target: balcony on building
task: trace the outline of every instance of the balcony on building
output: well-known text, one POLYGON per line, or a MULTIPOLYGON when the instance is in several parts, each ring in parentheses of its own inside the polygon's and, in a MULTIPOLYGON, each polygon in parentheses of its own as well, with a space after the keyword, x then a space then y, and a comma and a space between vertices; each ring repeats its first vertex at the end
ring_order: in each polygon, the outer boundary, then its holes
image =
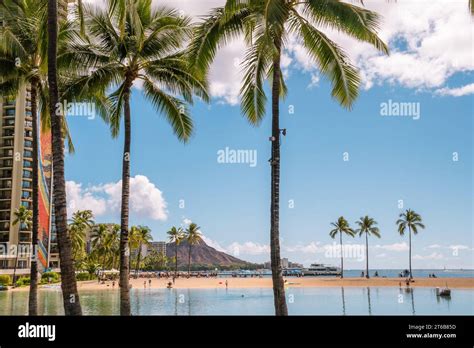
POLYGON ((0 189, 11 189, 12 187, 12 180, 0 180, 0 189))
POLYGON ((4 128, 13 127, 15 126, 15 119, 13 118, 6 118, 3 123, 2 127, 4 128))
POLYGON ((0 148, 4 148, 13 147, 14 145, 14 143, 13 139, 4 139, 0 146, 0 148))

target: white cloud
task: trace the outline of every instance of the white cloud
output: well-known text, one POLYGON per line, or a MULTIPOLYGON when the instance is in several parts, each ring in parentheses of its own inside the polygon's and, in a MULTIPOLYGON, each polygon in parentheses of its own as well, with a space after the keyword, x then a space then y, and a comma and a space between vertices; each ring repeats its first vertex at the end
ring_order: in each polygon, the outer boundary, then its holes
POLYGON ((440 95, 447 96, 454 96, 456 97, 474 94, 474 83, 473 83, 457 88, 443 88, 436 90, 436 93, 440 95))
POLYGON ((299 244, 294 246, 284 246, 283 249, 287 252, 292 252, 305 253, 314 254, 320 252, 324 252, 325 250, 325 246, 321 246, 321 242, 311 242, 311 243, 304 245, 299 244))
POLYGON ((191 224, 192 222, 193 221, 187 218, 183 218, 183 225, 187 226, 191 224))
POLYGON ((68 214, 70 217, 76 210, 92 210, 96 216, 102 215, 106 212, 107 208, 107 204, 105 199, 101 197, 97 197, 88 189, 83 189, 82 184, 71 181, 67 181, 66 184, 67 204, 68 214))
MULTIPOLYGON (((68 211, 70 214, 75 211, 81 209, 91 209, 97 217, 107 213, 120 214, 122 180, 118 182, 103 184, 86 188, 82 188, 82 184, 75 183, 73 180, 66 183, 68 202, 68 211)), ((149 218, 155 220, 166 220, 168 215, 167 204, 162 193, 146 176, 140 175, 130 178, 130 209, 131 213, 141 217, 149 218)))
POLYGON ((464 245, 450 245, 448 248, 452 250, 466 250, 471 249, 468 246, 464 245))
POLYGON ((382 245, 375 245, 375 248, 380 249, 386 250, 399 252, 404 251, 408 251, 409 249, 409 247, 407 243, 405 242, 401 242, 403 243, 397 243, 382 245))
POLYGON ((413 256, 413 259, 418 260, 439 260, 444 258, 443 254, 435 252, 432 253, 432 254, 424 256, 417 254, 413 256))
POLYGON ((438 244, 433 244, 431 245, 430 245, 426 248, 431 249, 438 249, 442 247, 438 244))
POLYGON ((270 254, 270 246, 268 245, 256 243, 248 241, 243 243, 234 242, 226 248, 227 252, 231 253, 232 255, 237 256, 241 254, 255 255, 262 254, 270 254))
POLYGON ((209 246, 219 251, 223 252, 227 252, 226 248, 222 247, 218 242, 213 240, 208 237, 207 237, 204 235, 201 236, 204 242, 209 246))

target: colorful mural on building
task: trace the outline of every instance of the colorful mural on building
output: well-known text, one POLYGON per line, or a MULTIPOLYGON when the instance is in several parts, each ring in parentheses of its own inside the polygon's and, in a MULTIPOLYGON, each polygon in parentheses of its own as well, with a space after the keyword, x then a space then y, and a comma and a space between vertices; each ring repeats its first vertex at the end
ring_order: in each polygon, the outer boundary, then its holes
POLYGON ((39 202, 38 206, 39 210, 38 252, 39 265, 44 269, 48 268, 49 252, 49 248, 51 235, 50 230, 51 226, 50 222, 51 216, 51 208, 52 162, 51 134, 49 130, 45 132, 41 132, 39 144, 39 189, 38 196, 39 202))

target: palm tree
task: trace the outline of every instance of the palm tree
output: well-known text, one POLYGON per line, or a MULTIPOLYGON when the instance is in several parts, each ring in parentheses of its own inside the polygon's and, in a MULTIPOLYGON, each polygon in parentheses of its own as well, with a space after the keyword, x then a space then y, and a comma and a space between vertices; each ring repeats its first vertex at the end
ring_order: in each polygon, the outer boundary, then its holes
MULTIPOLYGON (((38 197, 38 140, 39 136, 38 123, 38 110, 41 110, 41 131, 47 131, 50 127, 50 119, 48 110, 47 61, 47 33, 46 29, 47 13, 47 0, 30 0, 20 1, 7 0, 0 3, 0 10, 2 14, 3 26, 0 27, 0 60, 2 64, 0 71, 0 95, 16 95, 21 88, 28 86, 31 96, 32 142, 32 208, 33 214, 32 221, 32 250, 37 250, 39 220, 38 197)), ((31 262, 29 300, 29 315, 37 315, 37 296, 38 270, 37 257, 32 257, 31 262)), ((68 24, 61 22, 60 38, 66 38, 69 28, 68 24)), ((66 124, 64 130, 68 141, 68 146, 70 153, 74 150, 66 124)))
POLYGON ((169 241, 170 243, 174 243, 175 251, 175 270, 173 280, 177 277, 178 263, 178 247, 181 242, 184 238, 184 233, 182 228, 180 228, 172 227, 167 233, 169 237, 169 241))
POLYGON ((38 122, 37 117, 38 101, 38 91, 41 97, 44 93, 44 79, 46 71, 44 62, 46 37, 46 30, 37 30, 44 27, 46 12, 46 3, 42 1, 27 0, 22 4, 12 1, 5 1, 0 4, 0 11, 4 12, 3 18, 4 24, 0 30, 0 58, 2 65, 0 72, 0 95, 16 95, 20 89, 26 85, 30 85, 31 101, 32 133, 33 152, 32 159, 32 246, 34 252, 31 261, 29 303, 29 315, 37 315, 37 295, 38 269, 36 253, 38 238, 38 221, 39 217, 38 202, 38 122))
POLYGON ((197 245, 202 241, 202 237, 200 231, 200 227, 196 225, 198 224, 192 223, 188 226, 188 227, 185 232, 185 239, 188 244, 188 276, 190 276, 191 260, 191 253, 192 247, 193 245, 197 245))
POLYGON ((67 211, 65 179, 64 168, 64 132, 65 126, 64 117, 61 113, 57 114, 56 109, 59 101, 58 78, 57 60, 58 46, 58 15, 57 0, 48 0, 47 13, 48 24, 47 29, 48 42, 47 51, 49 98, 49 114, 55 117, 51 117, 52 144, 53 166, 53 179, 54 183, 53 198, 55 213, 55 223, 58 239, 61 275, 61 285, 65 315, 82 315, 82 311, 80 303, 72 257, 71 243, 67 229, 67 211))
MULTIPOLYGON (((15 219, 13 222, 14 227, 15 226, 20 223, 20 229, 26 228, 29 229, 32 227, 32 219, 33 213, 32 211, 27 209, 25 206, 21 205, 14 213, 15 219)), ((20 244, 18 241, 17 246, 16 255, 14 267, 13 278, 13 284, 15 287, 16 277, 16 272, 20 250, 20 244)))
POLYGON ((271 167, 271 202, 270 233, 271 262, 275 309, 277 315, 288 315, 286 302, 280 255, 279 228, 280 152, 280 136, 286 134, 286 130, 280 129, 279 112, 279 101, 287 92, 281 68, 281 56, 290 35, 299 37, 313 61, 333 84, 332 95, 342 106, 350 108, 357 96, 360 80, 358 72, 350 62, 342 49, 318 28, 330 28, 343 32, 356 39, 370 43, 383 52, 388 53, 386 45, 379 39, 376 32, 380 17, 375 13, 351 4, 336 0, 304 0, 300 1, 286 0, 282 1, 268 0, 227 0, 225 6, 214 9, 196 29, 195 38, 190 46, 190 61, 199 72, 205 73, 214 59, 217 49, 231 40, 242 35, 248 47, 243 64, 244 76, 240 92, 242 97, 241 106, 243 113, 253 126, 260 124, 266 112, 266 95, 264 89, 265 79, 271 83, 272 133, 270 138, 272 146, 270 163, 271 167))
POLYGON ((73 213, 73 217, 70 221, 69 226, 69 231, 72 247, 74 260, 76 260, 79 253, 83 253, 85 249, 86 231, 87 230, 92 228, 94 224, 93 218, 93 214, 91 210, 86 210, 80 211, 80 210, 73 213))
POLYGON ((110 109, 107 119, 114 137, 118 136, 122 117, 124 124, 124 146, 122 164, 121 242, 120 247, 120 315, 130 315, 129 272, 128 227, 129 219, 131 120, 130 100, 133 83, 143 82, 143 95, 151 102, 155 109, 169 121, 178 139, 184 142, 190 138, 192 131, 192 122, 187 105, 193 102, 194 94, 207 101, 206 81, 192 70, 184 53, 181 48, 191 35, 190 18, 181 15, 178 11, 161 7, 152 9, 150 0, 108 0, 106 10, 84 6, 81 10, 85 24, 84 31, 87 35, 82 41, 75 41, 63 58, 69 57, 69 66, 81 67, 84 74, 69 90, 77 90, 76 95, 85 96, 96 94, 103 95, 112 90, 107 99, 110 109))
POLYGON ((407 209, 404 213, 399 214, 400 219, 397 220, 396 223, 398 226, 398 231, 401 236, 403 236, 407 227, 409 232, 409 269, 410 279, 413 279, 412 275, 411 254, 412 256, 411 247, 411 238, 412 230, 415 235, 418 233, 418 228, 424 229, 425 225, 422 222, 421 216, 411 209, 407 209))
POLYGON ((368 250, 368 235, 373 235, 377 237, 378 238, 380 238, 380 231, 378 227, 376 227, 377 223, 373 218, 370 218, 366 215, 365 217, 361 217, 356 223, 359 227, 356 231, 357 234, 358 232, 360 237, 364 234, 365 234, 366 244, 366 277, 368 280, 369 276, 369 266, 368 257, 369 259, 368 250))
POLYGON ((119 224, 112 224, 110 232, 112 237, 111 237, 113 241, 113 247, 112 268, 115 268, 116 264, 116 260, 120 255, 120 230, 121 228, 119 224))
POLYGON ((135 277, 137 277, 140 266, 142 245, 149 245, 153 238, 151 234, 151 230, 149 227, 145 226, 138 226, 138 249, 136 265, 135 273, 135 277))
POLYGON ((350 228, 349 224, 345 218, 341 216, 336 222, 332 222, 331 224, 334 228, 329 233, 330 237, 334 239, 339 232, 340 238, 340 243, 341 265, 341 278, 343 278, 343 274, 344 270, 343 265, 343 250, 342 235, 345 234, 350 236, 353 237, 355 236, 355 232, 350 228))
POLYGON ((108 248, 112 247, 110 240, 108 226, 105 224, 97 224, 93 229, 91 235, 91 241, 93 250, 98 253, 98 255, 102 256, 102 272, 105 272, 105 267, 107 255, 108 248))

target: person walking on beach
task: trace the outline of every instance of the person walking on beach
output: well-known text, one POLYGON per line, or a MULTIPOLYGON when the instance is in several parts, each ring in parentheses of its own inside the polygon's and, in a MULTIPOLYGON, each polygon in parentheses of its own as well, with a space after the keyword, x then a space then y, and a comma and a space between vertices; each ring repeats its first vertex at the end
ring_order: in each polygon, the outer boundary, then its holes
POLYGON ((144 287, 146 290, 146 279, 144 282, 144 287))
POLYGON ((150 278, 148 281, 149 284, 149 288, 151 288, 151 284, 152 280, 150 278))
POLYGON ((226 290, 228 287, 228 280, 226 280, 225 282, 226 290))

